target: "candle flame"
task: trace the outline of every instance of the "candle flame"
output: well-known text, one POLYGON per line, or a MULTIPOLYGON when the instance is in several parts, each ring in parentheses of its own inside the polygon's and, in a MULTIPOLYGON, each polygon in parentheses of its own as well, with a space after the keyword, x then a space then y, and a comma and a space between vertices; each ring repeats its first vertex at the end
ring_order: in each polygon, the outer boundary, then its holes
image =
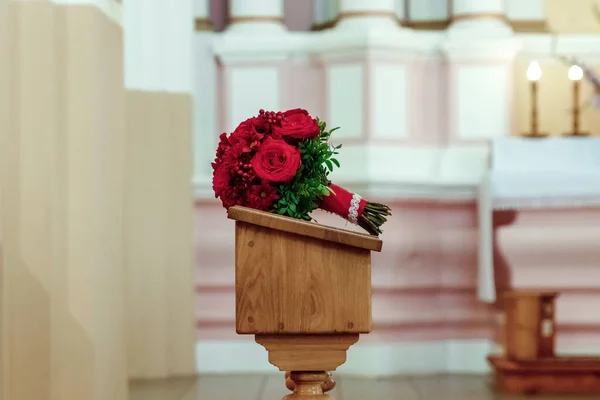
POLYGON ((541 67, 537 61, 534 60, 530 62, 530 63, 527 70, 527 79, 530 81, 537 81, 541 79, 542 75, 541 67))
POLYGON ((572 81, 580 81, 583 77, 584 73, 582 68, 580 66, 576 65, 572 65, 569 70, 568 73, 568 78, 572 81))

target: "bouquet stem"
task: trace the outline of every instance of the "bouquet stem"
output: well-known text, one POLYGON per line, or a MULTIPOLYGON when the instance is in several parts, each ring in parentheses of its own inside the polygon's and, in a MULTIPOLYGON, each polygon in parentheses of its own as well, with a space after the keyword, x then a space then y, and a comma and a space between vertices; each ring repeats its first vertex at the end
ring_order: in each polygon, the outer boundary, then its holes
POLYGON ((362 214, 358 218, 357 224, 369 233, 369 234, 377 236, 382 233, 381 227, 387 220, 386 216, 391 216, 391 209, 387 206, 383 204, 367 202, 362 214))
POLYGON ((329 195, 324 197, 319 208, 337 215, 359 226, 372 235, 377 236, 382 233, 381 226, 387 221, 387 217, 391 215, 391 210, 388 206, 378 203, 368 202, 356 194, 350 192, 334 184, 330 184, 329 187, 331 191, 329 195))

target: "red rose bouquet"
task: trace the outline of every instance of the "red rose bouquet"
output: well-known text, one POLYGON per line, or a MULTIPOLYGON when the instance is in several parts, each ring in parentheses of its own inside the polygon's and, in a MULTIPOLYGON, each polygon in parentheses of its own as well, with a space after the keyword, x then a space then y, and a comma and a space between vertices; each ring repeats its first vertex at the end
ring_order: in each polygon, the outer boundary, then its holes
POLYGON ((226 209, 235 205, 239 205, 310 221, 310 213, 318 208, 336 214, 361 227, 374 236, 379 234, 387 216, 391 215, 389 207, 382 204, 367 202, 358 195, 350 192, 330 182, 328 176, 339 163, 334 157, 342 145, 332 146, 329 142, 330 136, 337 128, 326 130, 326 123, 313 118, 304 109, 294 109, 283 112, 267 112, 260 110, 259 115, 242 122, 230 135, 221 134, 213 167, 213 190, 226 209))

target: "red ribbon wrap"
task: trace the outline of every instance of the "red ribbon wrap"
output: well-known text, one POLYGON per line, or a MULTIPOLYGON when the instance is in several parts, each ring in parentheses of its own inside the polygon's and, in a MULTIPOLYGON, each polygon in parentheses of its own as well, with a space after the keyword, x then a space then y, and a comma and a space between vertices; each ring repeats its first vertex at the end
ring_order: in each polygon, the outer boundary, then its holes
MULTIPOLYGON (((324 196, 319 208, 337 215, 348 220, 351 203, 354 194, 334 184, 329 184, 332 191, 328 196, 324 196)), ((358 207, 357 218, 361 216, 367 203, 364 199, 361 199, 358 207)))

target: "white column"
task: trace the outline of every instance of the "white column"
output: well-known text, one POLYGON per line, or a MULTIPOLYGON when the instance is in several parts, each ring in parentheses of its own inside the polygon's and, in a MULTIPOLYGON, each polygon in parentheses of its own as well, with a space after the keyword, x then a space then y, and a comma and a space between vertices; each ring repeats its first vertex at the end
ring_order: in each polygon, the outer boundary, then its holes
POLYGON ((326 1, 327 5, 327 11, 328 19, 331 21, 335 21, 339 17, 340 9, 340 4, 341 0, 328 0, 330 1, 326 1))
POLYGON ((398 20, 399 21, 403 23, 407 22, 406 20, 407 16, 405 10, 406 12, 406 1, 408 0, 395 0, 395 6, 396 16, 398 20))
POLYGON ((200 10, 196 9, 196 31, 194 37, 193 67, 194 113, 195 122, 194 127, 194 186, 196 195, 204 197, 212 192, 212 173, 211 162, 214 158, 219 136, 217 98, 217 66, 213 50, 213 44, 215 36, 212 30, 206 29, 200 29, 199 23, 208 13, 208 0, 194 0, 196 7, 203 6, 200 10))
POLYGON ((448 103, 449 107, 450 142, 463 142, 489 140, 496 136, 509 135, 511 126, 509 106, 512 100, 512 90, 513 62, 521 43, 515 38, 511 28, 505 21, 505 0, 453 0, 453 21, 447 32, 447 37, 443 45, 448 61, 448 76, 450 87, 448 103))
POLYGON ((192 201, 193 151, 193 51, 194 31, 192 22, 194 7, 192 0, 174 0, 130 1, 124 0, 124 6, 127 130, 127 161, 124 169, 126 197, 124 216, 124 236, 128 333, 128 365, 130 378, 167 378, 174 375, 191 375, 195 373, 194 347, 195 341, 193 310, 194 285, 193 280, 192 237, 193 205, 192 201))
POLYGON ((151 8, 138 2, 123 2, 123 10, 124 29, 126 88, 130 89, 151 90, 161 90, 182 93, 190 93, 192 89, 192 51, 194 30, 189 20, 193 12, 191 0, 179 0, 175 2, 168 0, 153 0, 151 8))
POLYGON ((336 28, 345 30, 378 29, 399 29, 397 14, 396 0, 340 0, 339 17, 339 21, 336 28))
POLYGON ((320 26, 324 24, 329 21, 330 17, 329 8, 329 4, 333 3, 333 1, 321 0, 313 0, 313 24, 316 26, 320 26))
POLYGON ((480 0, 476 1, 470 0, 453 0, 452 4, 451 17, 452 23, 448 31, 449 35, 460 34, 472 35, 475 29, 481 31, 479 35, 492 36, 504 36, 512 34, 512 30, 506 21, 506 0, 480 0))
POLYGON ((339 0, 313 0, 313 24, 319 26, 325 24, 331 26, 338 17, 339 9, 339 0))
POLYGON ((193 0, 193 8, 194 12, 195 24, 196 31, 208 31, 212 30, 212 22, 210 16, 210 0, 193 0))
POLYGON ((230 15, 228 31, 238 33, 271 33, 282 32, 286 30, 283 19, 284 13, 283 0, 263 0, 259 1, 253 0, 230 0, 230 15))
POLYGON ((411 21, 415 22, 426 21, 430 22, 435 21, 444 21, 448 20, 451 10, 448 9, 449 4, 448 0, 430 0, 426 2, 420 1, 409 1, 409 12, 411 21))
POLYGON ((471 0, 453 0, 452 5, 452 14, 455 16, 473 16, 473 17, 489 15, 499 15, 504 16, 506 9, 505 10, 506 0, 479 0, 475 1, 471 0))

